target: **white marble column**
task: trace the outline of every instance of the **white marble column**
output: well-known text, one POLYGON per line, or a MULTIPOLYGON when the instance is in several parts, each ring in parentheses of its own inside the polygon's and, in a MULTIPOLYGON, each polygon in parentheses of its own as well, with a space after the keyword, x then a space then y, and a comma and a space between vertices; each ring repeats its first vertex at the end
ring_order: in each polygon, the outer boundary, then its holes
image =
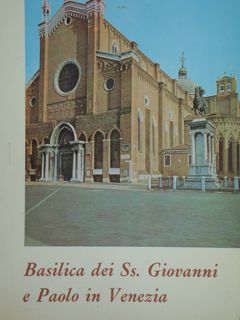
POLYGON ((54 166, 53 159, 53 154, 51 151, 49 154, 49 180, 53 180, 53 164, 54 166))
POLYGON ((80 179, 81 177, 81 182, 85 181, 84 180, 84 161, 85 157, 84 150, 83 146, 80 150, 81 158, 81 174, 80 179))
POLYGON ((73 160, 72 175, 72 179, 70 180, 75 181, 76 179, 76 153, 74 149, 73 154, 73 160))
POLYGON ((214 147, 214 138, 215 137, 211 136, 211 157, 212 163, 211 163, 213 167, 215 165, 214 160, 214 156, 215 152, 214 147))
POLYGON ((204 159, 206 163, 207 161, 207 157, 208 159, 207 154, 207 134, 205 131, 203 134, 204 144, 203 142, 204 148, 204 159))
POLYGON ((49 178, 49 153, 50 152, 46 151, 45 162, 45 180, 47 181, 49 178))
POLYGON ((80 181, 81 177, 81 157, 80 150, 77 150, 77 180, 80 181))
POLYGON ((45 154, 43 151, 41 154, 41 160, 42 160, 41 164, 42 162, 41 167, 41 180, 45 179, 44 178, 44 164, 45 160, 44 162, 45 158, 44 160, 45 156, 45 154))
POLYGON ((194 165, 196 164, 195 148, 195 135, 194 132, 191 136, 191 151, 192 155, 191 164, 194 165))
POLYGON ((58 160, 57 162, 58 157, 58 153, 56 150, 54 153, 54 170, 53 181, 57 181, 57 172, 58 160))
POLYGON ((211 165, 212 165, 212 142, 211 135, 208 135, 208 164, 211 165))

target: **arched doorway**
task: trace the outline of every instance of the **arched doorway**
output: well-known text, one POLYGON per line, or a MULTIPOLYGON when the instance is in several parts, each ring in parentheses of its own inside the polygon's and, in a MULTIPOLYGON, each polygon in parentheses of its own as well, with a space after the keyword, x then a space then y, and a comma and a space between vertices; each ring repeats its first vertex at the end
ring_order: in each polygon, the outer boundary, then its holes
POLYGON ((93 175, 94 179, 94 182, 102 182, 103 180, 103 141, 104 137, 102 133, 98 131, 95 135, 94 138, 94 171, 93 175))
MULTIPOLYGON (((68 123, 63 122, 57 125, 52 133, 50 140, 50 146, 53 147, 57 146, 57 150, 54 150, 55 154, 54 167, 57 173, 57 180, 69 181, 72 179, 73 169, 73 146, 70 142, 77 141, 76 133, 74 127, 68 123)), ((53 154, 52 157, 53 160, 53 154)), ((50 170, 51 172, 51 167, 50 170)))
POLYGON ((72 131, 67 128, 64 128, 60 131, 59 136, 59 143, 58 141, 59 146, 58 148, 59 154, 59 175, 61 179, 65 181, 69 181, 72 177, 72 172, 73 156, 72 145, 69 143, 74 140, 74 136, 72 131))
POLYGON ((51 135, 50 143, 44 144, 39 147, 41 154, 41 160, 42 164, 41 169, 41 181, 55 181, 60 180, 76 182, 83 182, 84 162, 84 152, 83 147, 81 141, 78 141, 76 133, 74 127, 68 123, 63 122, 56 126, 51 135))

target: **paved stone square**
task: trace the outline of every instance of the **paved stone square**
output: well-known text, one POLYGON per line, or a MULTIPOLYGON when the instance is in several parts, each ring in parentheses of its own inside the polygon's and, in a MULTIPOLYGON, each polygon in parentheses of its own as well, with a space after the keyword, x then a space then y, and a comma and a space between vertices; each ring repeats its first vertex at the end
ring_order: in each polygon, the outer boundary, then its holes
POLYGON ((222 248, 231 247, 240 247, 240 195, 229 193, 173 192, 148 191, 144 186, 137 185, 93 184, 38 184, 31 183, 26 185, 25 246, 32 246, 127 246, 150 247, 218 247, 222 248))

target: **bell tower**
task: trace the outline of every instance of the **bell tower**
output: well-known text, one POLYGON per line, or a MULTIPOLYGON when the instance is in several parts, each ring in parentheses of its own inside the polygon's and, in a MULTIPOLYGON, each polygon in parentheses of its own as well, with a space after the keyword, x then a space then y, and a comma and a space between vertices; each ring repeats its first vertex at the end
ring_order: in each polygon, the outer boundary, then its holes
POLYGON ((231 76, 227 76, 226 73, 223 77, 217 80, 217 95, 220 96, 224 96, 229 95, 233 93, 237 93, 237 85, 236 78, 231 76))

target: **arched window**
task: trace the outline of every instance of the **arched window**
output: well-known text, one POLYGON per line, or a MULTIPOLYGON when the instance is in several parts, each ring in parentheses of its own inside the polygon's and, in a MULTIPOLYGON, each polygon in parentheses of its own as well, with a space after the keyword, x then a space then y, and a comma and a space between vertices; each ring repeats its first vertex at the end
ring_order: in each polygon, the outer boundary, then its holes
POLYGON ((81 133, 80 137, 79 138, 80 141, 82 141, 86 142, 86 137, 84 133, 81 133))
POLYGON ((37 167, 37 163, 38 151, 38 147, 37 149, 38 144, 36 140, 34 138, 32 141, 32 148, 31 163, 31 169, 36 169, 37 167))
POLYGON ((94 140, 95 140, 94 147, 94 169, 103 169, 103 140, 104 138, 102 133, 100 132, 96 132, 94 140))
POLYGON ((112 53, 114 54, 118 54, 119 49, 118 48, 118 43, 115 39, 112 43, 112 53))
POLYGON ((219 143, 219 172, 223 172, 223 167, 224 151, 224 139, 222 138, 220 138, 219 143))
POLYGON ((120 135, 118 131, 117 130, 113 130, 111 134, 111 150, 110 167, 113 168, 120 168, 120 135))
POLYGON ((174 123, 173 121, 169 121, 169 143, 171 149, 174 145, 174 123))
POLYGON ((59 137, 59 145, 70 145, 70 142, 74 140, 74 136, 73 132, 69 129, 67 128, 65 128, 60 132, 59 137))
POLYGON ((44 144, 49 144, 50 143, 49 138, 45 137, 44 140, 44 144))

